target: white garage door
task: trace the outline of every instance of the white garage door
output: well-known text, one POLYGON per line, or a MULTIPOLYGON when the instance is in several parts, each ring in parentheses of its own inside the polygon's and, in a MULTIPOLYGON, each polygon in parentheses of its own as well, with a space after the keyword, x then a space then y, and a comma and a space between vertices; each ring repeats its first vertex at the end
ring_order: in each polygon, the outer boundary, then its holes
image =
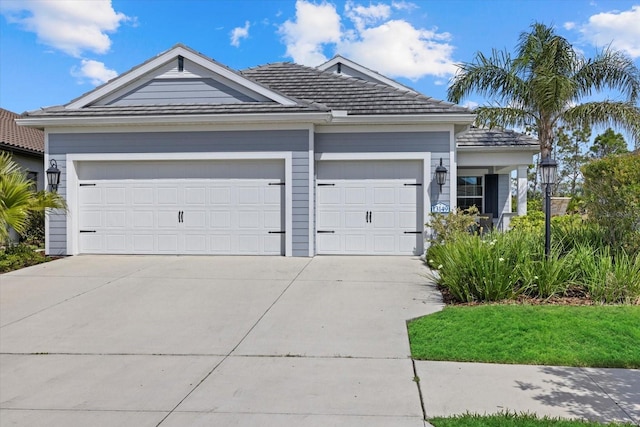
POLYGON ((422 199, 422 164, 418 161, 320 161, 317 168, 317 220, 316 224, 317 240, 317 253, 322 254, 375 254, 406 255, 421 254, 423 250, 422 199))
POLYGON ((116 254, 236 254, 280 255, 284 253, 284 224, 282 207, 284 198, 284 161, 269 161, 85 162, 78 166, 79 187, 78 191, 79 209, 79 248, 81 253, 116 254))

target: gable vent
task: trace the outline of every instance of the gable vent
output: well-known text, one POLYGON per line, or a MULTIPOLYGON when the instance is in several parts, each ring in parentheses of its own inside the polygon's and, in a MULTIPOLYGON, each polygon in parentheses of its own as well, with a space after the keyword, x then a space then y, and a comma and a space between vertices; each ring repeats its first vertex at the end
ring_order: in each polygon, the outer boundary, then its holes
POLYGON ((179 72, 183 72, 184 70, 184 60, 183 56, 178 56, 178 70, 179 72))

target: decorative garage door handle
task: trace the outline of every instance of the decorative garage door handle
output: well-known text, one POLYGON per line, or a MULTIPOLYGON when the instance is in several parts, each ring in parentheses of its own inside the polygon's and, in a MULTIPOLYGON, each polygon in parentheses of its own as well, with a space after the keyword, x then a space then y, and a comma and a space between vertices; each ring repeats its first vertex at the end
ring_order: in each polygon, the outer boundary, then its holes
POLYGON ((179 223, 183 223, 184 221, 184 211, 179 211, 178 214, 178 221, 179 223))
POLYGON ((372 221, 372 211, 367 211, 365 214, 365 219, 366 223, 371 223, 372 221))

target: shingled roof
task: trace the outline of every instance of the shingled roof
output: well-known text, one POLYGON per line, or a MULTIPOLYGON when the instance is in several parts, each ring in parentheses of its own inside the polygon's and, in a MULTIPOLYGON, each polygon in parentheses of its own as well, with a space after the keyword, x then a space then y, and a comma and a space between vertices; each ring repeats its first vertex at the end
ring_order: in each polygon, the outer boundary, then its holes
POLYGON ((4 109, 0 108, 0 148, 16 149, 22 151, 41 154, 44 153, 44 132, 40 130, 36 129, 19 126, 15 123, 15 119, 20 117, 20 115, 4 109))
POLYGON ((340 110, 347 111, 349 115, 391 115, 414 114, 472 114, 469 109, 412 92, 397 89, 385 84, 370 82, 355 78, 338 75, 331 72, 287 62, 270 64, 244 70, 243 75, 267 87, 278 91, 289 97, 322 104, 334 110, 340 110))
POLYGON ((491 129, 471 127, 470 130, 456 138, 458 147, 485 147, 489 146, 500 147, 513 147, 517 146, 526 147, 539 147, 539 141, 530 136, 510 130, 506 130, 495 128, 491 129))

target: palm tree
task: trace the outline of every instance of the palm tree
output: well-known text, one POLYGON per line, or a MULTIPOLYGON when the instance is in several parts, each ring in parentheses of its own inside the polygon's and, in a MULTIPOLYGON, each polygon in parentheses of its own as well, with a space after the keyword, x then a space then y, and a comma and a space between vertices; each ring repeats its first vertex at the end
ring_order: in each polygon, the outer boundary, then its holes
POLYGON ((530 32, 523 32, 520 37, 516 55, 513 59, 508 52, 494 50, 489 58, 478 51, 473 62, 461 64, 459 70, 447 92, 450 102, 459 103, 473 91, 494 100, 498 105, 480 107, 476 109, 478 124, 492 126, 529 128, 535 131, 539 140, 542 157, 548 157, 552 149, 556 128, 561 125, 580 129, 594 125, 617 126, 629 132, 638 147, 640 143, 640 108, 636 105, 640 94, 640 71, 629 58, 622 53, 606 48, 592 59, 587 59, 564 38, 556 34, 553 28, 540 23, 533 23, 530 32), (605 89, 612 89, 620 92, 624 97, 623 101, 606 100, 579 103, 591 95, 605 89))
POLYGON ((32 182, 28 180, 17 164, 13 160, 8 152, 1 152, 0 157, 0 243, 7 241, 9 237, 9 228, 13 228, 18 234, 22 234, 27 227, 29 214, 33 212, 43 212, 47 208, 65 208, 64 199, 56 193, 42 191, 38 192, 34 191, 32 182))

